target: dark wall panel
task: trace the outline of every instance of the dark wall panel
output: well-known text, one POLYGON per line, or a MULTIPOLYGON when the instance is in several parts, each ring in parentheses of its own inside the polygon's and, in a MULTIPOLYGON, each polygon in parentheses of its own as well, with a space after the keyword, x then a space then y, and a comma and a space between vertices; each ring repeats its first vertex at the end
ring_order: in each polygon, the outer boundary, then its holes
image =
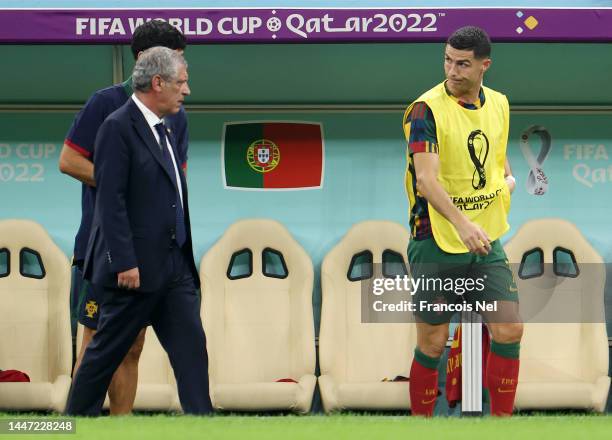
MULTIPOLYGON (((330 44, 304 45, 267 45, 201 45, 188 47, 186 55, 190 64, 190 83, 193 93, 188 104, 406 104, 443 78, 443 44, 330 44)), ((612 69, 612 44, 495 44, 493 55, 493 65, 486 78, 486 84, 507 94, 514 105, 612 105, 612 88, 608 87, 609 73, 612 69)), ((0 76, 4 85, 0 94, 0 104, 82 104, 92 91, 112 83, 112 46, 64 46, 52 45, 47 46, 0 46, 0 58, 4 61, 0 76)), ((124 74, 128 76, 133 66, 133 59, 126 45, 123 49, 124 74)))
POLYGON ((0 75, 2 86, 0 93, 0 104, 82 104, 94 90, 112 84, 112 46, 58 46, 54 45, 16 46, 0 46, 0 57, 2 64, 0 75))
MULTIPOLYGON (((226 45, 190 46, 187 50, 192 95, 188 102, 195 104, 406 104, 443 78, 443 44, 410 44, 226 45)), ((507 94, 513 105, 612 105, 612 88, 608 87, 609 73, 612 69, 612 44, 535 44, 495 44, 493 50, 493 64, 486 78, 486 84, 507 94)), ((124 48, 124 71, 128 76, 133 66, 132 54, 124 48)))

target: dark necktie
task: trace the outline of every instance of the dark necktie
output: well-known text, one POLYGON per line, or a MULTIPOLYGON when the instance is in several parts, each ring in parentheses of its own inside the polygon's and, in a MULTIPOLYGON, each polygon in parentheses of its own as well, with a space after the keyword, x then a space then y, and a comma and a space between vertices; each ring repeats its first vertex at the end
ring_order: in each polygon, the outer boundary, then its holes
POLYGON ((162 156, 164 163, 172 178, 175 184, 176 194, 176 200, 175 204, 176 208, 176 218, 175 239, 180 248, 182 247, 186 241, 186 232, 184 215, 179 190, 179 185, 181 185, 181 181, 176 179, 176 170, 169 152, 166 137, 166 130, 164 124, 161 122, 155 125, 155 127, 160 139, 159 143, 162 151, 162 156))

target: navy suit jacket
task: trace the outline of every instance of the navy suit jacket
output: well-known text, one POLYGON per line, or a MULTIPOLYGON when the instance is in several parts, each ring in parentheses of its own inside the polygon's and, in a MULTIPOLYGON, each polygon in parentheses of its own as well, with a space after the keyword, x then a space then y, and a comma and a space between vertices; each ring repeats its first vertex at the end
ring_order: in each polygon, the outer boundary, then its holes
MULTIPOLYGON (((138 267, 140 275, 140 291, 157 291, 166 280, 162 279, 170 252, 177 246, 175 240, 177 190, 172 170, 165 166, 160 147, 142 113, 131 97, 124 105, 109 115, 100 128, 95 141, 94 170, 97 189, 95 211, 84 264, 84 278, 95 284, 113 288, 117 288, 117 273, 138 267)), ((183 248, 196 285, 199 288, 199 279, 193 256, 186 181, 183 171, 178 169, 182 187, 187 240, 183 248)), ((177 159, 176 144, 173 133, 167 133, 175 155, 177 159)))

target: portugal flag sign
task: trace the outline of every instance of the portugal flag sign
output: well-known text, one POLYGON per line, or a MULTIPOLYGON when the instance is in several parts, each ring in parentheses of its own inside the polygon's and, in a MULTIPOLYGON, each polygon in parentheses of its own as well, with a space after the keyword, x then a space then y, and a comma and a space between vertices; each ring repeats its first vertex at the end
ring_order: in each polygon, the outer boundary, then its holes
POLYGON ((223 140, 223 162, 225 187, 236 189, 315 189, 322 187, 324 154, 321 123, 289 122, 237 122, 225 124, 223 140))

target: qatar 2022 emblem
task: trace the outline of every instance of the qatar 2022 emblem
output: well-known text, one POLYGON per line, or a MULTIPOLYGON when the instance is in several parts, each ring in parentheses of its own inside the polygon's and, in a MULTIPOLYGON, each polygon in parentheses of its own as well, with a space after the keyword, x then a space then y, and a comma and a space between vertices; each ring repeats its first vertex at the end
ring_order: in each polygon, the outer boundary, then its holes
POLYGON ((280 161, 280 151, 277 145, 269 139, 259 139, 250 144, 249 148, 247 150, 247 160, 251 168, 258 173, 266 173, 275 169, 278 165, 280 161))

